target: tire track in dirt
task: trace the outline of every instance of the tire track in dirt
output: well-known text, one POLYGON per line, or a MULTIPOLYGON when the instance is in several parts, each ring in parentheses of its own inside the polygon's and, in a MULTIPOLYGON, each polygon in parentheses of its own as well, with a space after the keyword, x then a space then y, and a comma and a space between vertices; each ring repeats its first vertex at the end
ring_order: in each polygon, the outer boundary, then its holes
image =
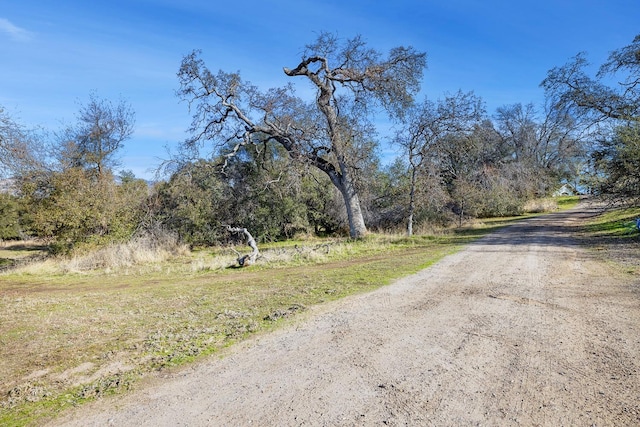
POLYGON ((56 420, 52 425, 83 426, 266 425, 293 426, 443 425, 640 425, 640 337, 637 332, 640 321, 640 297, 631 285, 637 279, 618 275, 590 257, 572 238, 572 226, 591 213, 583 208, 523 221, 486 237, 425 270, 372 293, 349 298, 314 309, 312 314, 290 327, 236 346, 223 359, 212 359, 155 382, 129 395, 97 402, 56 420))

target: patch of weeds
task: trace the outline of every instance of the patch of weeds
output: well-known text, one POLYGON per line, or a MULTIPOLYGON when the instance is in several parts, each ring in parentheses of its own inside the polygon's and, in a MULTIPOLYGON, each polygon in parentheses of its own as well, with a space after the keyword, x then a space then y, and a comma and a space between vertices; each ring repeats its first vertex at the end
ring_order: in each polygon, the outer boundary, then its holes
POLYGON ((131 372, 126 373, 120 373, 101 378, 88 384, 81 385, 63 392, 52 392, 37 384, 25 384, 9 391, 9 399, 4 401, 0 415, 0 425, 14 427, 39 424, 43 421, 51 418, 66 408, 78 406, 84 402, 129 390, 139 375, 131 372))
POLYGON ((41 384, 28 382, 14 387, 7 392, 7 398, 1 402, 0 407, 7 408, 12 408, 22 403, 29 402, 37 402, 51 396, 51 392, 47 390, 46 386, 41 384))
POLYGON ((284 309, 278 309, 272 312, 263 318, 263 320, 271 322, 277 321, 277 320, 288 317, 296 313, 306 310, 305 306, 301 304, 293 304, 288 307, 284 309))
MULTIPOLYGON (((210 354, 225 346, 230 342, 240 339, 260 329, 259 323, 248 314, 230 310, 226 310, 210 321, 216 324, 212 327, 187 327, 177 331, 158 331, 148 336, 143 345, 144 352, 147 356, 143 357, 148 361, 148 369, 161 370, 168 367, 184 364, 204 355, 210 354)), ((194 319, 197 324, 200 320, 194 319)))
POLYGON ((110 376, 101 378, 90 384, 82 386, 76 394, 78 398, 84 400, 89 399, 93 399, 118 392, 125 391, 130 389, 133 381, 131 374, 127 373, 119 373, 110 376))

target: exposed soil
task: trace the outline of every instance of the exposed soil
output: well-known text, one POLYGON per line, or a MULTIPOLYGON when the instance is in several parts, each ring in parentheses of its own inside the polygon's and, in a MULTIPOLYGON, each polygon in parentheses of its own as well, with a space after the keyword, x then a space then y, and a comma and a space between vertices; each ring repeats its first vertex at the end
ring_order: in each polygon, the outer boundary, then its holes
POLYGON ((575 227, 592 212, 586 207, 523 221, 484 238, 422 272, 371 293, 352 297, 311 310, 285 329, 252 339, 229 350, 223 358, 214 358, 151 381, 134 392, 87 405, 55 421, 53 425, 86 426, 218 426, 261 425, 294 426, 427 425, 516 425, 573 426, 640 425, 640 288, 638 276, 613 267, 578 244, 575 227))

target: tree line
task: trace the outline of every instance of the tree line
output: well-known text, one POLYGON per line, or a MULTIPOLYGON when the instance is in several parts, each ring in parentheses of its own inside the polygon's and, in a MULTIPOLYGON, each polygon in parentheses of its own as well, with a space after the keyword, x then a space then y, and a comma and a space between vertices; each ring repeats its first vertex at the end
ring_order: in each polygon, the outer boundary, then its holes
POLYGON ((364 236, 369 230, 413 233, 423 227, 461 223, 468 218, 519 214, 529 199, 548 196, 563 183, 618 201, 637 203, 639 181, 640 35, 629 45, 612 52, 595 76, 588 76, 585 53, 549 71, 541 85, 546 94, 544 105, 518 104, 504 106, 489 115, 481 98, 472 92, 449 93, 438 99, 417 100, 427 56, 409 47, 397 47, 385 55, 367 46, 361 37, 345 40, 324 32, 305 48, 300 61, 281 70, 293 80, 288 86, 263 90, 242 79, 239 73, 211 72, 197 50, 185 56, 178 71, 179 97, 187 102, 193 117, 188 140, 182 141, 176 155, 162 166, 165 178, 151 185, 126 171, 117 172, 119 152, 134 132, 135 115, 127 101, 112 102, 91 94, 87 103, 80 107, 75 124, 54 132, 35 131, 20 125, 0 107, 0 171, 13 185, 13 191, 0 193, 0 240, 29 236, 47 239, 56 250, 67 251, 80 244, 100 244, 126 240, 139 233, 161 229, 177 233, 183 241, 195 245, 217 244, 229 240, 229 227, 247 228, 259 240, 279 240, 302 234, 364 236), (379 136, 374 121, 383 113, 394 123, 394 134, 379 136), (380 158, 380 138, 401 153, 393 160, 380 158), (310 100, 297 96, 294 84, 300 81, 313 88, 316 95, 310 100))

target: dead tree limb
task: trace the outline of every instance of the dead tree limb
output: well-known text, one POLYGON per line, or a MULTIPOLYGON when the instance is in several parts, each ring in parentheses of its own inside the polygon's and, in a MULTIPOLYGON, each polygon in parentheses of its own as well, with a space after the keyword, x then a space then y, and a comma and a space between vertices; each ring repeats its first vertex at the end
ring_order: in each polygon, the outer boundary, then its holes
POLYGON ((238 255, 237 261, 240 267, 248 266, 255 263, 259 255, 258 247, 254 238, 246 228, 234 227, 227 225, 226 228, 229 232, 238 233, 242 233, 246 236, 247 240, 247 245, 252 248, 252 252, 250 254, 242 255, 234 249, 231 249, 238 255))

